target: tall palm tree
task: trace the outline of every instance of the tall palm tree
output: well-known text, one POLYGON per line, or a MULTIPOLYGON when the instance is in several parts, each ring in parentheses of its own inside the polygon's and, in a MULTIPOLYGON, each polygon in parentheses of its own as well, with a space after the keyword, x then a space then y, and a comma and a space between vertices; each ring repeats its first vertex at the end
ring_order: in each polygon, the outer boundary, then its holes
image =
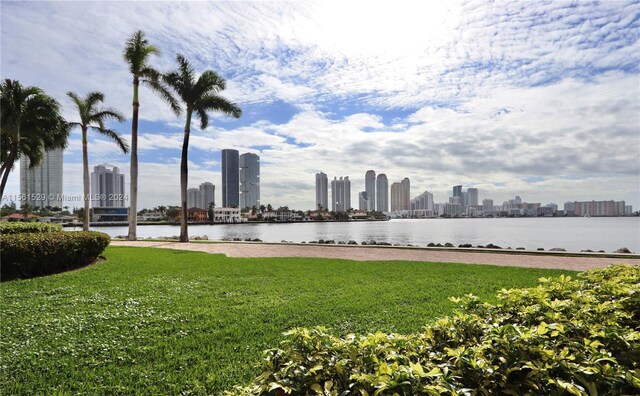
POLYGON ((178 69, 163 76, 164 82, 174 90, 186 108, 186 119, 181 158, 180 178, 181 200, 181 223, 180 242, 188 242, 187 217, 188 151, 192 115, 195 114, 200 120, 200 128, 205 129, 209 122, 208 111, 219 111, 236 118, 241 117, 241 108, 218 94, 226 88, 226 81, 212 70, 205 70, 196 80, 196 74, 190 63, 181 55, 177 55, 178 69))
POLYGON ((89 129, 93 130, 112 139, 125 154, 129 151, 129 147, 125 140, 113 130, 106 128, 105 121, 111 119, 121 122, 125 120, 124 116, 116 110, 111 108, 98 108, 97 106, 104 101, 104 94, 100 92, 89 92, 84 98, 80 98, 75 92, 68 92, 67 94, 73 101, 79 113, 80 118, 80 122, 69 122, 71 127, 80 127, 82 132, 83 172, 84 198, 84 208, 83 231, 89 231, 89 196, 90 192, 89 188, 90 184, 87 145, 87 133, 89 129))
POLYGON ((69 126, 60 114, 61 109, 59 103, 39 88, 34 86, 23 87, 18 80, 5 79, 0 87, 0 158, 1 162, 0 171, 0 196, 4 193, 9 174, 13 168, 16 160, 22 155, 27 155, 31 168, 38 166, 42 160, 45 151, 53 149, 62 149, 66 147, 69 133, 69 126))
POLYGON ((158 70, 148 64, 148 61, 151 55, 160 55, 160 51, 156 46, 149 44, 142 31, 136 31, 129 39, 126 43, 123 55, 124 60, 128 65, 133 78, 133 112, 131 130, 131 151, 130 174, 130 203, 128 240, 136 240, 137 216, 138 176, 138 156, 137 151, 139 107, 140 107, 138 91, 140 83, 150 88, 169 104, 173 111, 178 115, 180 110, 178 103, 162 83, 161 74, 158 70))

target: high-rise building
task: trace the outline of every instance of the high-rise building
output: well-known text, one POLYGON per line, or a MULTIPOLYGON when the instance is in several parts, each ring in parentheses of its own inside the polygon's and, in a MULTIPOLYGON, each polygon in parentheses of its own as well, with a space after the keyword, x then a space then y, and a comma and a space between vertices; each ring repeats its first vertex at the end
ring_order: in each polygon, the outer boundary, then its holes
POLYGON ((364 191, 359 193, 359 210, 363 211, 367 211, 369 206, 368 205, 368 195, 366 191, 364 191))
POLYGON ((402 189, 401 183, 397 182, 395 182, 391 184, 390 193, 390 211, 393 212, 401 210, 400 208, 400 204, 401 198, 400 199, 401 191, 401 187, 402 189))
POLYGON ((64 204, 63 201, 63 149, 58 149, 45 152, 41 163, 33 169, 29 169, 30 162, 26 156, 22 155, 20 159, 20 190, 21 194, 25 199, 20 203, 27 204, 34 208, 44 208, 48 206, 62 208, 64 204))
POLYGON ((201 208, 201 194, 199 189, 195 188, 189 188, 187 191, 187 207, 188 209, 195 208, 201 208))
POLYGON ((376 175, 374 170, 368 170, 365 175, 365 190, 367 194, 367 207, 361 210, 376 211, 376 175))
POLYGON ((334 177, 334 179, 331 183, 332 201, 332 210, 336 212, 344 212, 348 211, 351 207, 350 196, 350 181, 348 176, 338 178, 334 177))
POLYGON ((423 193, 411 200, 411 210, 434 210, 433 194, 427 191, 423 192, 423 193))
POLYGON ((465 200, 466 206, 470 207, 474 207, 478 206, 478 189, 476 188, 468 188, 466 193, 465 196, 465 200))
POLYGON ((485 199, 481 202, 483 202, 483 210, 485 214, 487 214, 493 212, 493 209, 494 203, 492 199, 485 199))
POLYGON ((408 178, 404 178, 401 182, 396 182, 391 185, 391 212, 398 211, 409 210, 411 209, 410 186, 410 181, 408 178))
POLYGON ((625 216, 625 201, 612 201, 578 201, 574 202, 575 206, 575 216, 625 216))
POLYGON ((92 207, 96 208, 125 207, 125 199, 126 195, 125 184, 125 175, 119 173, 119 168, 114 166, 110 170, 105 163, 104 165, 94 166, 94 172, 91 173, 91 197, 92 207))
POLYGON ((328 209, 328 178, 326 174, 322 172, 315 174, 316 199, 316 205, 315 209, 328 209))
POLYGON ((388 180, 385 174, 381 173, 382 174, 378 174, 376 181, 376 210, 380 212, 389 212, 389 187, 388 180))
POLYGON ((410 199, 411 201, 410 192, 410 182, 409 178, 404 178, 401 182, 401 187, 402 187, 401 191, 400 200, 401 209, 399 210, 410 210, 410 199))
POLYGON ((462 185, 457 185, 453 187, 453 197, 460 197, 460 201, 463 202, 462 199, 462 185))
POLYGON ((200 208, 205 210, 209 210, 209 204, 214 203, 215 197, 215 185, 209 182, 201 183, 199 187, 200 199, 200 208))
POLYGON ((240 192, 240 208, 259 208, 260 204, 260 158, 258 155, 251 153, 245 153, 239 156, 239 170, 240 192))
POLYGON ((240 202, 239 199, 239 151, 232 149, 223 149, 222 154, 222 207, 238 207, 240 202))

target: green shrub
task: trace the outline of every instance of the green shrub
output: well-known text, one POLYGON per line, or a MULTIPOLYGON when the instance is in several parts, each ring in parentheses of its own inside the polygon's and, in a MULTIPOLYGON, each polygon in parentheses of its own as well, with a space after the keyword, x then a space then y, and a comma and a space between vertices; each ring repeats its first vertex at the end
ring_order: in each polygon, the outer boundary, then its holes
POLYGON ((349 335, 338 338, 323 328, 306 329, 298 328, 288 332, 280 348, 267 351, 261 366, 263 372, 251 385, 226 393, 240 395, 274 395, 289 394, 328 395, 458 395, 484 395, 488 394, 529 395, 535 394, 554 395, 640 394, 640 267, 618 265, 579 274, 577 281, 564 275, 554 279, 542 279, 536 288, 503 290, 498 294, 499 304, 480 303, 474 295, 452 300, 461 304, 454 314, 425 327, 423 333, 406 335, 376 333, 363 336, 349 335))
POLYGON ((0 234, 6 235, 10 234, 25 233, 33 233, 56 232, 62 232, 62 227, 57 224, 44 223, 28 222, 0 222, 0 234))
POLYGON ((90 232, 54 232, 6 234, 0 235, 0 257, 1 261, 0 274, 3 280, 19 278, 28 278, 51 274, 84 266, 97 258, 109 244, 110 238, 106 233, 90 232))

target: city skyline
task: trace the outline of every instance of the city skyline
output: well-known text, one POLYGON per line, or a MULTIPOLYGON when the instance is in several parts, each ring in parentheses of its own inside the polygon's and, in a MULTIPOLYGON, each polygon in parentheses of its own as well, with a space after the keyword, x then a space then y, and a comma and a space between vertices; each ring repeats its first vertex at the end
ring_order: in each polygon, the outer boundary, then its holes
MULTIPOLYGON (((640 208, 640 63, 639 2, 568 3, 556 2, 541 4, 504 1, 499 8, 480 2, 415 5, 405 2, 392 7, 343 5, 306 2, 283 5, 245 2, 227 3, 151 3, 143 5, 150 18, 142 22, 135 17, 142 3, 42 3, 2 2, 2 76, 40 87, 59 100, 68 119, 75 117, 65 92, 105 91, 105 103, 127 113, 131 106, 129 73, 120 56, 126 39, 139 28, 164 54, 151 62, 164 70, 175 68, 175 52, 183 52, 199 71, 212 67, 229 81, 225 96, 241 105, 245 115, 237 121, 213 114, 207 131, 192 130, 189 184, 220 183, 221 148, 232 147, 261 156, 261 203, 313 209, 314 174, 321 170, 330 175, 352 175, 352 191, 367 191, 361 174, 368 169, 385 172, 390 183, 408 176, 415 191, 431 191, 438 201, 444 201, 455 183, 480 189, 480 195, 501 202, 519 194, 536 203, 617 199, 640 208), (380 34, 380 21, 392 21, 388 34, 380 34), (61 27, 74 24, 73 33, 61 27)), ((166 106, 146 89, 141 89, 139 209, 179 201, 179 156, 184 120, 174 118, 166 106)), ((65 153, 64 195, 82 195, 80 131, 73 131, 65 153)), ((129 159, 100 136, 89 136, 89 164, 109 162, 128 175, 129 159)), ((19 171, 12 172, 4 195, 19 194, 19 171)), ((130 122, 108 125, 129 139, 130 122)), ((222 202, 220 188, 215 202, 222 202)))

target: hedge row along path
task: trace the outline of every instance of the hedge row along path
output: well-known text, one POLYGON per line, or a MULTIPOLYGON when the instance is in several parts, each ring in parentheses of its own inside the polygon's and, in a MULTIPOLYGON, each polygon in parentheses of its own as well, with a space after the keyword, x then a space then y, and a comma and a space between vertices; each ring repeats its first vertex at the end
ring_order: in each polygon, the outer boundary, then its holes
POLYGON ((594 257, 578 257, 564 255, 560 253, 534 254, 519 253, 510 254, 503 251, 499 253, 479 252, 471 252, 400 247, 320 245, 290 244, 248 243, 239 242, 229 243, 190 243, 143 241, 112 241, 111 246, 151 247, 204 252, 215 254, 224 254, 229 257, 311 257, 354 260, 358 261, 383 260, 392 260, 457 263, 523 267, 528 268, 561 269, 579 271, 605 267, 611 264, 623 264, 640 265, 640 259, 635 256, 630 258, 594 257))

